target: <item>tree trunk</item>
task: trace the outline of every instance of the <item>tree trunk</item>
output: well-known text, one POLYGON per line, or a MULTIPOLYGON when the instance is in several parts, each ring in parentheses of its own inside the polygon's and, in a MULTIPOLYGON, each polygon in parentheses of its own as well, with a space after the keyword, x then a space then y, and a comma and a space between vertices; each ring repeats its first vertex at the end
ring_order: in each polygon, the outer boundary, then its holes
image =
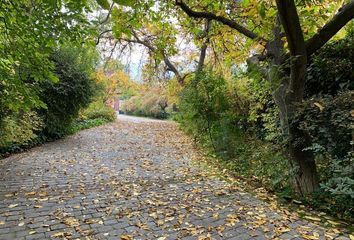
POLYGON ((297 192, 304 196, 310 194, 319 187, 319 183, 316 165, 312 152, 304 149, 310 146, 311 142, 309 136, 295 125, 291 124, 291 120, 296 112, 296 104, 300 101, 296 101, 291 95, 294 95, 289 92, 289 85, 287 84, 287 80, 283 80, 282 84, 278 88, 274 95, 275 100, 280 110, 280 120, 283 132, 287 142, 288 158, 294 177, 293 185, 297 192))
POLYGON ((275 29, 274 33, 275 37, 274 41, 267 46, 273 56, 272 67, 274 69, 270 78, 280 83, 274 94, 274 97, 280 111, 280 117, 283 133, 287 141, 288 155, 289 162, 292 168, 294 176, 294 188, 302 195, 308 195, 318 188, 319 184, 315 160, 312 152, 303 150, 311 145, 310 139, 304 131, 300 130, 298 126, 290 124, 296 112, 296 107, 303 99, 307 68, 307 55, 306 48, 294 1, 292 0, 277 0, 277 4, 279 12, 278 24, 283 26, 289 47, 291 56, 290 59, 283 59, 284 55, 282 49, 282 45, 280 26, 275 29), (290 69, 284 69, 284 66, 289 66, 290 63, 290 69))

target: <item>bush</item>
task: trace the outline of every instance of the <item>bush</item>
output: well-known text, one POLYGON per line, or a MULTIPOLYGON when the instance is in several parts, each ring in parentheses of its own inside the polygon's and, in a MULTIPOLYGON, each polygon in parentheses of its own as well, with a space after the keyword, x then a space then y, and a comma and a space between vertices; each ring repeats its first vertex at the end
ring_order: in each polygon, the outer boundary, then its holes
POLYGON ((306 101, 299 107, 298 112, 292 123, 297 124, 303 130, 307 132, 312 141, 312 145, 309 149, 313 151, 316 156, 322 183, 322 198, 331 203, 326 205, 332 211, 341 212, 354 220, 353 210, 354 202, 354 161, 353 154, 354 120, 353 116, 354 96, 354 91, 340 92, 337 96, 327 96, 306 101))
POLYGON ((33 111, 28 112, 22 112, 8 116, 6 116, 3 120, 1 128, 0 146, 1 152, 5 152, 5 150, 13 145, 25 145, 37 137, 37 133, 41 130, 43 126, 43 122, 41 118, 33 111))
POLYGON ((110 107, 104 104, 102 101, 99 100, 92 103, 87 107, 89 108, 83 109, 80 113, 80 120, 90 120, 99 119, 107 121, 105 122, 110 122, 115 120, 116 118, 116 112, 110 107))
POLYGON ((55 73, 59 80, 58 82, 53 82, 48 80, 43 82, 42 85, 41 99, 47 106, 45 110, 41 110, 40 113, 44 120, 45 126, 43 131, 43 135, 49 138, 60 138, 69 132, 70 126, 74 119, 78 116, 79 110, 87 106, 91 102, 94 95, 95 85, 94 81, 90 76, 90 74, 93 69, 93 65, 88 65, 85 58, 84 50, 80 50, 65 48, 53 52, 51 58, 55 66, 55 73))
POLYGON ((307 72, 307 79, 305 89, 305 93, 308 98, 314 95, 322 94, 336 95, 339 91, 350 90, 354 90, 354 31, 350 31, 344 39, 328 43, 326 46, 319 50, 319 52, 313 55, 307 72))
POLYGON ((72 133, 72 134, 82 130, 87 129, 105 124, 109 122, 111 122, 105 118, 95 118, 93 119, 79 120, 75 121, 75 122, 70 129, 70 133, 72 133))
POLYGON ((197 74, 181 93, 180 106, 179 104, 180 113, 176 120, 180 122, 182 128, 189 134, 193 136, 196 140, 200 140, 204 144, 208 145, 216 150, 217 147, 224 148, 226 145, 215 144, 219 141, 227 141, 228 136, 220 133, 222 132, 226 133, 230 132, 225 128, 233 128, 234 126, 228 112, 230 105, 227 96, 227 83, 225 79, 221 77, 212 75, 213 74, 209 72, 197 74))
POLYGON ((249 118, 252 101, 249 79, 243 79, 237 78, 229 82, 222 77, 216 76, 209 72, 205 72, 195 77, 185 88, 181 93, 179 108, 180 111, 176 119, 180 124, 181 128, 201 143, 205 147, 218 157, 223 166, 239 176, 255 180, 270 189, 279 191, 288 195, 289 189, 289 173, 283 169, 289 169, 285 160, 279 150, 275 148, 273 144, 263 142, 255 138, 253 133, 254 123, 249 118))

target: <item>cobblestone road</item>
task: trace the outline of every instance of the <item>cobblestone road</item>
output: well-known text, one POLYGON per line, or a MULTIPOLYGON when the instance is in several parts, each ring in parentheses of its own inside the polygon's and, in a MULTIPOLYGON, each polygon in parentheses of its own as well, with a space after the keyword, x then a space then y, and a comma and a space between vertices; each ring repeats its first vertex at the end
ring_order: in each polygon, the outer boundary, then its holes
MULTIPOLYGON (((209 176, 190 162, 198 160, 198 155, 187 138, 179 131, 174 123, 120 116, 117 122, 81 132, 65 139, 43 145, 21 154, 17 154, 0 161, 0 240, 21 239, 153 239, 196 239, 200 240, 217 239, 330 239, 341 234, 338 230, 327 230, 313 223, 302 220, 295 214, 278 207, 273 203, 267 203, 243 191, 238 187, 209 176)), ((341 235, 338 239, 350 239, 341 235)))

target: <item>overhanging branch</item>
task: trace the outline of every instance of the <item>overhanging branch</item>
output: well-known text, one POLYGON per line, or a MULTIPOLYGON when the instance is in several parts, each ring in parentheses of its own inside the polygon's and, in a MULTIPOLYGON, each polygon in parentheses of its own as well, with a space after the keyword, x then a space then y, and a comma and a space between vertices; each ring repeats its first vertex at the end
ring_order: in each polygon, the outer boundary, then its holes
POLYGON ((345 5, 341 8, 339 10, 337 14, 318 31, 313 37, 306 41, 306 45, 307 51, 308 56, 314 53, 318 50, 325 44, 342 28, 351 20, 354 19, 354 0, 350 0, 350 2, 345 5))
POLYGON ((189 17, 198 18, 202 18, 206 19, 213 20, 220 22, 238 31, 238 32, 251 39, 256 39, 260 37, 255 33, 243 26, 228 18, 214 14, 215 13, 207 12, 195 11, 193 10, 181 0, 176 0, 176 5, 180 7, 189 17))

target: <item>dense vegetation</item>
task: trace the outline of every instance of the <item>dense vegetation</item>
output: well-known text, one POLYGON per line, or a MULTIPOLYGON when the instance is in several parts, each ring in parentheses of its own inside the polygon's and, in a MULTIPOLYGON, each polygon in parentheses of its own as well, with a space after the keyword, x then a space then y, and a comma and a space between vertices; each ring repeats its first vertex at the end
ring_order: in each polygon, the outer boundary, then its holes
POLYGON ((0 134, 0 148, 2 153, 58 138, 87 127, 95 126, 115 119, 115 112, 106 106, 119 97, 124 102, 121 109, 129 114, 159 118, 172 118, 203 147, 234 173, 266 187, 287 199, 301 197, 312 205, 350 220, 354 220, 353 118, 354 92, 354 0, 341 1, 247 0, 241 1, 179 0, 154 1, 150 0, 44 1, 40 0, 13 1, 5 0, 0 3, 0 134), (148 53, 140 67, 143 71, 141 83, 133 82, 125 71, 128 66, 123 66, 115 57, 124 56, 135 44, 144 47, 148 53), (99 56, 108 57, 111 61, 102 61, 99 56))

